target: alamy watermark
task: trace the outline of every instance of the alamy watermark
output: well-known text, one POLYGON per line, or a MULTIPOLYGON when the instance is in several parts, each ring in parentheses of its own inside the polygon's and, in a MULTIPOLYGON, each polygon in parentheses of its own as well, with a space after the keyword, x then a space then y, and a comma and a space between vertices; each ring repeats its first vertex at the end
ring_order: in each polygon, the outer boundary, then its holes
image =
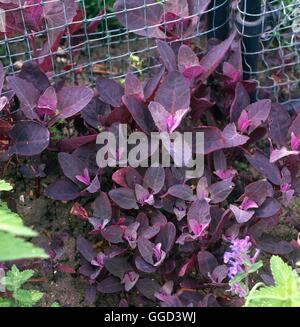
POLYGON ((175 132, 171 133, 163 132, 153 132, 149 135, 142 132, 133 132, 128 135, 128 129, 126 124, 119 124, 117 130, 102 132, 97 136, 97 144, 101 146, 96 156, 97 163, 100 168, 111 167, 156 167, 161 166, 165 168, 173 166, 176 167, 181 167, 186 169, 186 179, 199 178, 203 175, 204 169, 204 132, 187 132, 183 133, 175 132))

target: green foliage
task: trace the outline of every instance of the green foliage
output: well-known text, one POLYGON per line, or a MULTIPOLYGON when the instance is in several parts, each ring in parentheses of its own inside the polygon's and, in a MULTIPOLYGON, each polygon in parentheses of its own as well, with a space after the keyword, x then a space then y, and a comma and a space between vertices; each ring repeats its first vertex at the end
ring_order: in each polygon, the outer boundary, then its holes
POLYGON ((33 270, 28 270, 20 271, 14 264, 11 269, 7 274, 6 277, 2 278, 1 283, 8 291, 12 293, 12 299, 0 298, 0 307, 31 307, 35 305, 40 301, 44 294, 35 290, 26 290, 21 288, 34 274, 33 270))
POLYGON ((254 286, 254 287, 246 298, 245 306, 248 307, 300 307, 300 278, 296 271, 294 270, 288 265, 278 256, 273 256, 270 261, 271 270, 275 284, 274 286, 265 286, 262 282, 254 286))
MULTIPOLYGON (((4 261, 24 259, 29 258, 46 258, 48 257, 44 250, 41 249, 26 241, 22 237, 32 237, 37 236, 37 233, 32 230, 24 225, 21 218, 15 213, 11 212, 8 208, 4 203, 0 201, 0 261, 4 261)), ((0 179, 0 191, 6 191, 11 190, 11 186, 0 179)))

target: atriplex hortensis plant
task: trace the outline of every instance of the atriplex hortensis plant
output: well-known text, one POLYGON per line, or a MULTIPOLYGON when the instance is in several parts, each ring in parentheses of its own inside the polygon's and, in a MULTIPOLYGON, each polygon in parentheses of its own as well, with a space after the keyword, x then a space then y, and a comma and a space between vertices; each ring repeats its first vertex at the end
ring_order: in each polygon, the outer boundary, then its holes
MULTIPOLYGON (((228 300, 229 265, 224 264, 223 256, 234 240, 249 238, 253 247, 270 253, 295 255, 300 251, 295 245, 264 234, 280 221, 282 210, 300 191, 299 162, 300 114, 290 117, 285 108, 268 100, 251 103, 249 94, 255 89, 255 83, 242 81, 242 63, 239 43, 233 33, 228 39, 212 47, 205 56, 198 56, 186 45, 174 44, 172 48, 165 42, 157 41, 163 67, 154 75, 143 83, 131 73, 127 75, 124 87, 115 81, 102 78, 97 79, 97 94, 82 86, 75 91, 57 84, 52 87, 35 65, 35 76, 30 75, 26 65, 19 76, 8 79, 9 86, 20 100, 21 118, 15 117, 11 131, 5 135, 10 142, 8 154, 27 155, 37 154, 45 149, 59 151, 58 160, 65 177, 49 185, 45 194, 54 199, 64 201, 86 198, 86 208, 76 201, 70 213, 90 223, 93 228, 91 234, 102 243, 101 249, 95 247, 83 237, 78 238, 77 247, 82 256, 80 271, 88 280, 87 296, 94 301, 97 292, 112 293, 134 292, 139 303, 156 302, 169 306, 184 305, 203 306, 236 304, 234 299, 228 300), (99 169, 96 164, 96 154, 99 147, 94 143, 99 131, 117 131, 120 123, 127 124, 131 131, 140 130, 147 134, 153 131, 202 131, 205 136, 205 172, 203 178, 187 180, 184 169, 155 167, 141 168, 99 169), (75 114, 81 123, 80 134, 76 138, 49 142, 50 135, 46 127, 61 119, 68 118, 75 114), (26 127, 31 130, 36 125, 46 136, 42 145, 28 133, 20 133, 26 127), (29 86, 35 96, 28 98, 20 91, 19 84, 29 86), (27 148, 24 141, 35 141, 27 148), (243 169, 243 161, 248 169, 243 169)), ((10 110, 8 103, 3 110, 10 110)))

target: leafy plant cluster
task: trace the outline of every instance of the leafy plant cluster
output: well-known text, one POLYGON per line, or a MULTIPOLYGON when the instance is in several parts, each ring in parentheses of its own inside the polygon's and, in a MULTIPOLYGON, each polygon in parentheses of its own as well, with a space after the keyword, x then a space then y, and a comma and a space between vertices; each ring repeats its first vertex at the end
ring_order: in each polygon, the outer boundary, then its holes
POLYGON ((256 284, 246 298, 245 307, 300 307, 300 278, 297 272, 284 262, 280 257, 276 256, 272 256, 270 262, 273 279, 272 285, 266 286, 265 284, 261 283, 256 284))
MULTIPOLYGON (((21 218, 15 213, 10 210, 5 203, 0 200, 0 262, 11 260, 25 259, 30 258, 46 258, 48 257, 45 252, 41 249, 24 240, 24 239, 20 237, 34 237, 38 234, 29 228, 24 226, 21 218)), ((10 185, 2 180, 0 180, 0 191, 9 191, 13 188, 10 185)))
MULTIPOLYGON (((88 280, 87 297, 93 302, 98 293, 120 293, 124 302, 131 301, 128 292, 133 293, 137 304, 158 303, 163 306, 206 306, 235 305, 239 299, 227 297, 232 277, 242 275, 242 280, 259 268, 248 252, 256 248, 273 254, 290 255, 298 250, 294 245, 271 237, 265 234, 280 221, 282 210, 300 191, 299 163, 300 139, 300 114, 289 115, 283 106, 265 99, 251 104, 250 97, 256 86, 254 82, 242 80, 241 46, 234 32, 223 42, 210 41, 205 55, 197 56, 187 44, 173 42, 172 46, 160 40, 165 35, 156 23, 162 20, 161 4, 154 1, 145 1, 153 4, 147 33, 156 38, 162 67, 156 74, 142 82, 131 71, 127 74, 124 85, 106 78, 98 78, 95 91, 83 86, 67 86, 60 82, 51 84, 38 63, 25 63, 17 76, 8 77, 5 87, 9 92, 1 98, 2 104, 1 111, 6 115, 1 120, 2 160, 17 156, 35 156, 49 151, 56 152, 63 176, 49 185, 44 193, 49 197, 61 201, 76 201, 70 212, 90 225, 92 242, 82 235, 77 239, 77 248, 81 255, 79 272, 88 280), (186 178, 186 167, 151 167, 99 168, 96 164, 96 153, 101 147, 95 143, 99 131, 109 131, 118 136, 119 124, 127 124, 129 132, 142 131, 148 136, 153 132, 204 132, 204 175, 200 178, 186 178), (61 120, 77 122, 76 136, 69 139, 52 139, 50 130, 61 120), (235 259, 242 254, 242 264, 236 265, 226 260, 225 254, 231 249, 235 259), (238 247, 247 239, 245 252, 238 247), (238 271, 232 275, 232 268, 238 271)), ((174 1, 164 4, 170 6, 167 18, 167 38, 176 42, 178 27, 169 17, 193 12, 192 1, 174 1)), ((144 26, 144 14, 137 12, 133 19, 128 19, 134 31, 144 26)), ((193 30, 194 20, 183 20, 187 35, 193 30)), ((115 2, 115 10, 122 9, 123 0, 115 2)), ((40 178, 42 167, 30 173, 40 178)), ((124 17, 116 12, 121 24, 124 17)), ((137 1, 130 1, 129 5, 136 6, 137 1)), ((0 78, 3 85, 3 69, 0 78)), ((119 152, 113 155, 120 158, 119 152)))
POLYGON ((28 270, 20 271, 15 264, 13 265, 10 271, 7 272, 6 276, 1 279, 0 282, 6 289, 6 297, 0 297, 0 307, 32 307, 38 303, 43 297, 43 293, 36 290, 32 290, 24 289, 23 286, 34 274, 34 270, 28 270))

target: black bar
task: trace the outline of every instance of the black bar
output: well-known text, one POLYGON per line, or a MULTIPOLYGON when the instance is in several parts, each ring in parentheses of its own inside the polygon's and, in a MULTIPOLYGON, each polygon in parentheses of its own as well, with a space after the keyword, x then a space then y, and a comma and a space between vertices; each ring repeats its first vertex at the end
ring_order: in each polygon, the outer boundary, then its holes
POLYGON ((260 39, 262 33, 263 25, 261 9, 261 0, 243 0, 240 4, 240 9, 243 13, 238 13, 237 18, 237 27, 239 32, 242 36, 242 48, 244 55, 243 54, 244 78, 248 80, 251 76, 251 73, 257 71, 257 67, 258 55, 261 50, 260 39))
POLYGON ((210 32, 208 34, 208 38, 216 38, 220 40, 224 40, 228 37, 229 31, 229 19, 230 5, 231 1, 229 0, 212 0, 208 10, 210 10, 208 14, 208 28, 210 32), (215 8, 217 9, 212 9, 215 8))
POLYGON ((241 7, 240 7, 243 12, 245 12, 246 16, 245 19, 248 21, 254 21, 258 19, 261 12, 261 0, 244 0, 242 1, 241 2, 241 7))

